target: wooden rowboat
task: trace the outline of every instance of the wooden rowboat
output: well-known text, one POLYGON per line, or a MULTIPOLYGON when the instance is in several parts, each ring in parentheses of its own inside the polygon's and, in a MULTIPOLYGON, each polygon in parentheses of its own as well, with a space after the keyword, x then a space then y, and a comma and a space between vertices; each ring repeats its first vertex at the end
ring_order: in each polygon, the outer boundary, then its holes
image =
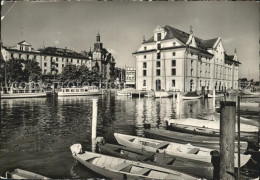
MULTIPOLYGON (((190 144, 184 144, 176 143, 165 141, 158 140, 145 138, 134 136, 116 133, 114 135, 118 143, 124 146, 139 149, 143 149, 147 151, 154 152, 164 153, 175 156, 205 162, 211 163, 211 152, 216 150, 213 149, 205 148, 197 146, 194 146, 190 144)), ((241 160, 241 167, 247 163, 251 157, 251 155, 248 155, 240 154, 241 160)), ((235 167, 237 167, 237 153, 235 153, 234 160, 235 167)))
POLYGON ((99 149, 102 154, 128 159, 136 161, 140 161, 146 163, 163 167, 183 172, 198 177, 202 178, 211 179, 213 178, 213 169, 214 169, 211 163, 205 163, 198 161, 194 161, 180 157, 176 157, 164 154, 148 152, 149 151, 134 149, 135 148, 126 147, 118 145, 110 144, 107 143, 103 145, 99 144, 99 149))
POLYGON ((119 179, 144 179, 142 178, 151 179, 196 179, 196 178, 186 174, 173 170, 139 162, 129 160, 120 158, 113 157, 85 151, 83 154, 81 149, 80 151, 81 145, 79 144, 75 144, 71 146, 72 156, 79 162, 91 170, 103 176, 108 178, 119 179))
MULTIPOLYGON (((192 118, 187 118, 185 119, 166 119, 164 120, 168 121, 169 126, 171 124, 179 124, 193 126, 200 128, 205 127, 203 128, 208 128, 215 129, 219 131, 220 127, 220 122, 218 121, 204 120, 192 118)), ((246 124, 241 124, 240 127, 240 132, 246 132, 253 133, 258 132, 259 128, 255 126, 246 124)), ((236 128, 236 133, 237 131, 237 126, 236 128)))
MULTIPOLYGON (((189 143, 196 146, 204 147, 212 149, 217 149, 218 151, 220 147, 219 144, 219 137, 215 137, 205 136, 196 135, 185 133, 176 132, 168 130, 162 129, 153 128, 151 129, 145 129, 144 132, 145 136, 149 138, 161 140, 164 140, 178 143, 185 144, 189 143)), ((240 144, 240 152, 243 153, 247 150, 248 144, 247 142, 243 141, 241 141, 240 144)), ((235 148, 235 152, 237 152, 237 143, 236 141, 235 148)))
POLYGON ((49 178, 44 176, 28 171, 20 169, 16 168, 18 169, 16 169, 12 172, 11 173, 7 172, 6 175, 6 179, 51 179, 49 178))

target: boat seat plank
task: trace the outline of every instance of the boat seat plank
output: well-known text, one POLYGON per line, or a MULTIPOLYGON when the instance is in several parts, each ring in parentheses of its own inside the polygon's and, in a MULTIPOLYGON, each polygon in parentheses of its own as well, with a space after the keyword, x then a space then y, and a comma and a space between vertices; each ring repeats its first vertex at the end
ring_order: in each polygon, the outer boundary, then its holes
POLYGON ((176 179, 176 174, 172 175, 174 174, 169 174, 165 177, 163 178, 166 179, 176 179))
POLYGON ((143 168, 143 169, 137 172, 134 173, 138 175, 143 175, 150 171, 152 169, 143 168))
POLYGON ((112 168, 115 169, 113 170, 119 171, 131 165, 129 164, 124 162, 124 163, 119 164, 112 168))
POLYGON ((158 149, 168 146, 170 144, 168 142, 165 142, 161 143, 155 146, 156 149, 158 149))
POLYGON ((188 150, 188 154, 197 154, 200 150, 200 148, 194 148, 189 151, 188 150))

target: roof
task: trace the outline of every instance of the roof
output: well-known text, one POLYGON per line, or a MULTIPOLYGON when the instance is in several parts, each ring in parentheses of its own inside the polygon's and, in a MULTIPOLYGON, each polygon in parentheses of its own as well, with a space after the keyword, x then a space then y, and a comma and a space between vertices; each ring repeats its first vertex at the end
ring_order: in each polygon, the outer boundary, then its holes
POLYGON ((238 61, 232 60, 234 59, 234 55, 227 55, 225 52, 225 62, 235 63, 238 64, 242 64, 238 61))
MULTIPOLYGON (((167 25, 163 28, 167 31, 167 33, 164 39, 165 40, 176 38, 182 42, 184 45, 188 41, 190 34, 189 34, 185 32, 167 25)), ((196 43, 199 49, 202 49, 207 50, 209 48, 213 48, 213 47, 216 42, 218 38, 215 38, 207 40, 203 40, 199 38, 194 36, 196 43)), ((154 36, 151 37, 151 38, 146 41, 142 42, 145 43, 154 42, 154 36)))
POLYGON ((20 45, 21 44, 26 43, 30 46, 31 46, 27 41, 23 40, 23 41, 16 43, 20 45))
POLYGON ((67 57, 78 58, 83 58, 87 59, 88 57, 82 54, 76 52, 72 50, 60 48, 52 47, 48 47, 40 50, 42 54, 50 55, 61 56, 67 57))

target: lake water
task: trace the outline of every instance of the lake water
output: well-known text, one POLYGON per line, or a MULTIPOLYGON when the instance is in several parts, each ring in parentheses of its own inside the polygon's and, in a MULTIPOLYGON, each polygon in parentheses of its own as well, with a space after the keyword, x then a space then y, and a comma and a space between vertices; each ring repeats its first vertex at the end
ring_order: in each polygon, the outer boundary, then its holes
MULTIPOLYGON (((91 131, 92 109, 92 101, 94 97, 82 97, 56 97, 24 99, 13 99, 1 100, 1 125, 0 148, 0 172, 3 177, 6 171, 11 171, 16 168, 19 168, 31 171, 53 178, 93 178, 101 177, 75 162, 71 155, 70 146, 75 143, 81 143, 86 150, 91 150, 91 131)), ((119 97, 111 94, 98 97, 98 113, 97 136, 104 136, 107 143, 116 143, 112 133, 118 132, 127 134, 143 136, 143 122, 149 122, 154 126, 165 126, 164 118, 176 118, 176 103, 175 98, 164 98, 160 99, 148 98, 137 98, 119 97)), ((181 118, 194 117, 212 112, 213 106, 212 99, 201 100, 191 101, 182 101, 180 105, 180 114, 181 118)), ((216 99, 216 103, 218 107, 220 99, 216 99)), ((248 99, 251 101, 256 99, 248 99)), ((247 101, 247 98, 242 100, 247 101)))

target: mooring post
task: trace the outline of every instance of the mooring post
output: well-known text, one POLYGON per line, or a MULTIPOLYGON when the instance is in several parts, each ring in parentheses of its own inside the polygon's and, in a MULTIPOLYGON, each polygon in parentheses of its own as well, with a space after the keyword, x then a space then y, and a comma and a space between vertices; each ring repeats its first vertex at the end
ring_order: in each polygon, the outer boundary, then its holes
POLYGON ((91 136, 92 144, 92 152, 95 152, 96 146, 96 138, 97 122, 97 113, 98 109, 97 105, 98 99, 93 99, 92 104, 93 104, 92 107, 92 132, 91 136))
POLYGON ((236 102, 230 101, 222 101, 220 104, 221 111, 220 114, 220 179, 231 180, 235 180, 234 173, 234 157, 235 141, 236 127, 235 129, 236 108, 236 102))
POLYGON ((215 112, 215 98, 216 94, 215 93, 215 88, 213 91, 213 112, 215 112))
POLYGON ((237 142, 238 140, 238 163, 237 178, 239 180, 240 178, 240 159, 241 161, 240 156, 240 96, 238 96, 237 103, 238 104, 237 107, 237 125, 238 137, 237 142))
POLYGON ((180 92, 177 92, 177 100, 176 109, 176 113, 177 119, 180 119, 180 92))

